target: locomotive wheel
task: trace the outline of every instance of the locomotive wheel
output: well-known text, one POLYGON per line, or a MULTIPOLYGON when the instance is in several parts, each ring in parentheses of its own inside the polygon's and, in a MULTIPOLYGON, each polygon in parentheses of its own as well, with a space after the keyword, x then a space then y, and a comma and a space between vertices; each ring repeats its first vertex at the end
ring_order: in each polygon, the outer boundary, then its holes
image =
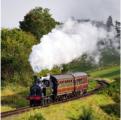
POLYGON ((87 92, 87 90, 84 90, 83 94, 86 94, 87 92))
POLYGON ((62 95, 61 94, 58 98, 58 101, 62 101, 63 99, 62 95))
POLYGON ((83 90, 82 92, 82 96, 83 95, 87 93, 87 90, 83 90))
POLYGON ((33 107, 34 105, 34 101, 32 100, 30 100, 30 107, 33 107))
POLYGON ((80 91, 78 91, 77 95, 80 96, 80 91))
POLYGON ((30 100, 30 107, 39 106, 40 105, 40 101, 38 101, 30 100))
POLYGON ((80 94, 83 95, 83 91, 81 89, 80 94))

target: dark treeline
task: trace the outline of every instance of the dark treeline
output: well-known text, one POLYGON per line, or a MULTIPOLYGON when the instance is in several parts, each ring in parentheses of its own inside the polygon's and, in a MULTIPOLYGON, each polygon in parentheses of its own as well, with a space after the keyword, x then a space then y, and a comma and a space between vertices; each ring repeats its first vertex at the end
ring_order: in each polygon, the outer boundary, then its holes
MULTIPOLYGON (((9 28, 2 28, 1 33, 1 75, 2 85, 9 82, 15 82, 25 85, 29 85, 27 84, 31 83, 33 72, 28 60, 31 49, 33 45, 39 43, 42 36, 49 33, 56 25, 60 24, 60 23, 53 19, 48 9, 44 9, 40 7, 36 7, 38 8, 33 9, 25 15, 23 21, 20 21, 20 23, 19 28, 7 29, 9 28)), ((55 67, 52 71, 47 70, 43 70, 40 74, 42 75, 46 73, 47 72, 58 73, 70 71, 84 71, 92 69, 94 69, 97 67, 102 66, 115 64, 119 64, 119 56, 116 51, 109 46, 104 49, 101 53, 101 60, 99 63, 99 65, 95 64, 94 58, 85 54, 78 59, 74 60, 70 63, 66 65, 62 65, 63 69, 60 68, 55 66, 55 67)), ((114 24, 111 16, 110 16, 107 21, 108 22, 103 25, 107 25, 107 27, 108 31, 109 31, 111 27, 115 27, 117 34, 117 39, 120 39, 120 22, 116 21, 114 24)), ((93 21, 94 24, 100 25, 99 22, 93 21)))

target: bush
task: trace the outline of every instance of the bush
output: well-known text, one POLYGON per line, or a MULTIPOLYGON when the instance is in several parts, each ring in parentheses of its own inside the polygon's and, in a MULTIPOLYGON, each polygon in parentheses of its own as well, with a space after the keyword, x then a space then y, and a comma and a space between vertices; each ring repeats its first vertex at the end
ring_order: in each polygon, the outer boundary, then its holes
POLYGON ((116 103, 120 103, 120 79, 117 79, 107 87, 102 91, 98 92, 101 93, 102 95, 102 93, 110 96, 116 103))
POLYGON ((31 79, 32 71, 31 66, 30 68, 30 63, 28 61, 29 55, 31 51, 32 46, 37 43, 37 41, 33 35, 29 33, 25 32, 24 32, 21 30, 16 28, 14 29, 2 29, 1 32, 1 76, 2 84, 3 86, 3 81, 6 82, 18 82, 23 83, 23 85, 24 85, 28 84, 26 82, 31 79), (27 76, 29 77, 26 77, 27 76))
POLYGON ((21 117, 18 119, 16 120, 45 120, 45 119, 39 111, 35 110, 33 111, 32 111, 28 113, 23 114, 22 117, 21 117))
POLYGON ((29 115, 31 116, 27 119, 30 120, 45 120, 45 118, 39 113, 34 114, 36 115, 29 115))
POLYGON ((94 120, 94 117, 92 113, 92 109, 88 106, 88 109, 87 107, 83 107, 82 111, 81 111, 79 116, 78 117, 74 116, 69 117, 70 120, 94 120))
POLYGON ((61 69, 58 67, 56 67, 51 70, 46 69, 42 70, 39 74, 38 72, 38 76, 46 76, 48 73, 53 74, 61 74, 61 69))
POLYGON ((91 108, 85 108, 84 106, 82 113, 83 114, 79 116, 78 120, 94 120, 94 117, 93 117, 91 108))

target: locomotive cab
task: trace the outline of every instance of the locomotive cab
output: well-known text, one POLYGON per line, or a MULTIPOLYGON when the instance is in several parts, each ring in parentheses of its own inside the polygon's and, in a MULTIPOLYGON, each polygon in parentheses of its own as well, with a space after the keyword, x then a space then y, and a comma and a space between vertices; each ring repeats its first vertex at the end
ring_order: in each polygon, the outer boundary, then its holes
POLYGON ((44 87, 43 91, 44 95, 44 97, 50 97, 51 100, 52 98, 53 102, 56 98, 57 96, 57 90, 58 84, 57 79, 53 76, 51 74, 49 79, 43 79, 44 87))
POLYGON ((43 81, 43 95, 46 96, 50 96, 52 94, 52 90, 50 81, 45 79, 43 81))

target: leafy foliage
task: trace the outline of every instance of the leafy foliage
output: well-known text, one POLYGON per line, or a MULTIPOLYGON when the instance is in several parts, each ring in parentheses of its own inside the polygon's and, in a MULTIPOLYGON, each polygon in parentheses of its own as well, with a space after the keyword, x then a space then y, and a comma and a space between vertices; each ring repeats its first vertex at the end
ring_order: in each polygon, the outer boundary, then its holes
POLYGON ((120 116, 120 79, 118 78, 117 77, 113 83, 110 83, 112 84, 103 90, 104 91, 98 92, 102 94, 102 93, 108 95, 113 99, 115 103, 113 104, 109 104, 105 106, 100 106, 102 109, 103 110, 110 115, 114 115, 119 118, 120 116))
POLYGON ((109 66, 111 67, 107 66, 109 67, 105 67, 101 69, 102 68, 98 69, 94 70, 96 71, 91 71, 88 73, 92 76, 90 77, 95 77, 108 78, 113 79, 117 77, 120 77, 120 67, 118 66, 111 66, 113 67, 109 66))
POLYGON ((115 24, 115 28, 117 32, 117 37, 120 37, 120 31, 121 23, 118 21, 116 21, 115 24))
POLYGON ((112 65, 117 64, 119 65, 120 63, 120 58, 119 51, 118 53, 115 49, 111 48, 106 48, 101 51, 100 63, 99 61, 100 66, 112 65))
POLYGON ((28 112, 24 115, 22 115, 18 118, 15 120, 44 120, 46 119, 42 116, 41 112, 38 111, 38 110, 34 110, 29 113, 28 112))
POLYGON ((31 10, 30 12, 26 14, 23 21, 20 21, 20 28, 23 30, 28 32, 28 31, 32 33, 34 35, 35 35, 38 40, 44 35, 50 32, 52 29, 53 28, 57 25, 55 24, 58 24, 51 16, 49 13, 49 9, 44 8, 46 9, 44 9, 40 7, 36 7, 36 8, 31 10))
POLYGON ((28 94, 29 88, 29 87, 21 85, 17 83, 18 84, 9 83, 8 85, 8 82, 6 86, 3 86, 2 84, 1 88, 2 86, 1 91, 1 102, 2 106, 1 109, 2 113, 4 111, 6 111, 10 109, 15 109, 21 107, 26 106, 28 105, 28 101, 25 99, 28 94))
POLYGON ((120 79, 119 78, 115 78, 117 79, 112 83, 111 84, 110 86, 109 86, 101 92, 99 93, 102 93, 103 91, 103 93, 108 95, 112 97, 112 98, 116 103, 120 103, 120 79))
POLYGON ((59 67, 55 67, 51 70, 46 69, 42 70, 39 74, 38 72, 38 76, 47 76, 48 73, 53 74, 61 74, 61 69, 59 67))
POLYGON ((91 109, 83 108, 83 114, 79 116, 79 119, 77 120, 94 120, 92 113, 92 110, 91 109))
POLYGON ((97 84, 96 80, 92 79, 89 79, 89 82, 87 91, 91 91, 95 89, 97 84))
POLYGON ((109 16, 107 20, 106 27, 107 25, 107 31, 110 31, 112 26, 113 26, 113 20, 111 16, 109 16))
POLYGON ((62 72, 71 71, 71 72, 80 71, 85 71, 93 69, 97 67, 97 65, 96 65, 94 60, 93 57, 86 55, 88 54, 83 54, 82 56, 78 58, 67 64, 65 64, 61 67, 63 67, 62 72))
POLYGON ((31 116, 27 119, 29 120, 45 120, 43 116, 38 112, 39 113, 37 113, 34 115, 29 115, 31 116))
POLYGON ((70 120, 94 120, 94 116, 93 116, 91 107, 88 106, 88 109, 87 107, 83 107, 82 109, 82 113, 76 118, 73 116, 74 117, 69 117, 70 120))
POLYGON ((1 34, 1 49, 1 66, 2 64, 1 70, 2 70, 1 74, 2 82, 4 81, 13 82, 19 82, 23 83, 28 81, 29 78, 30 80, 30 76, 32 73, 32 71, 29 63, 28 60, 29 55, 31 51, 31 47, 35 44, 37 43, 37 41, 33 35, 29 33, 23 32, 22 30, 18 29, 2 29, 1 34))

